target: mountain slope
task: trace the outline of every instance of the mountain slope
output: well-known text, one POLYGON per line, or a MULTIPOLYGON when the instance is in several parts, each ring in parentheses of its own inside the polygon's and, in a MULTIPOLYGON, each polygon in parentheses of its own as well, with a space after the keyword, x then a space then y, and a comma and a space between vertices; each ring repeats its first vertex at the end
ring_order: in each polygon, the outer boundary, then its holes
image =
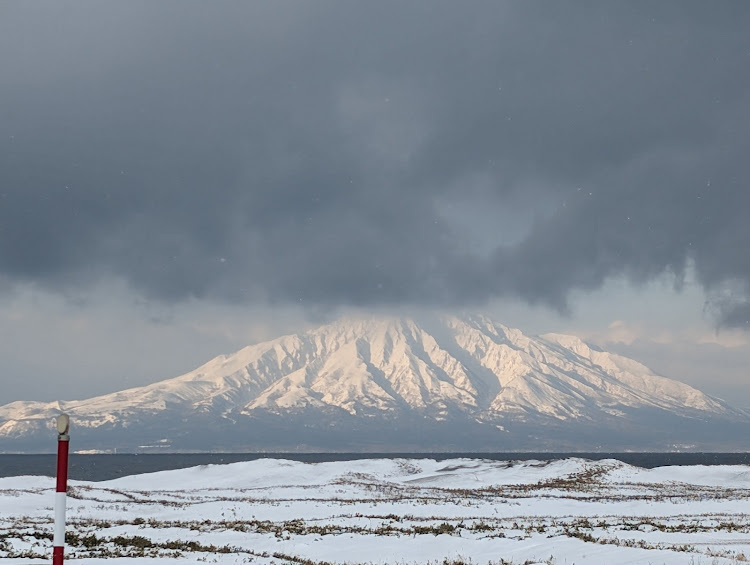
POLYGON ((195 436, 190 427, 199 421, 209 450, 213 432, 225 439, 261 421, 272 446, 274 437, 344 425, 360 430, 399 429, 429 439, 435 430, 463 430, 468 438, 481 436, 484 445, 500 430, 519 439, 551 436, 550 430, 588 435, 604 434, 609 429, 648 431, 651 420, 667 430, 651 429, 654 434, 675 437, 674 426, 685 428, 683 420, 697 423, 708 421, 744 426, 748 415, 687 385, 652 374, 648 368, 628 358, 594 349, 575 337, 553 334, 532 338, 479 315, 419 320, 388 318, 347 319, 306 332, 243 348, 234 354, 220 356, 183 376, 86 400, 50 403, 16 402, 0 407, 0 442, 43 436, 58 412, 67 411, 86 438, 129 428, 172 447, 175 437, 195 436))

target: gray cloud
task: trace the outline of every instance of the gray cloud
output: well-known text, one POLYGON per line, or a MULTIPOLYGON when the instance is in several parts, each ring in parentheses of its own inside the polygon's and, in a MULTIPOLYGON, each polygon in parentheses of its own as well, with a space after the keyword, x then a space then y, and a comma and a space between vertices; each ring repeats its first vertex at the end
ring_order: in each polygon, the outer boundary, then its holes
POLYGON ((76 288, 100 277, 119 276, 145 296, 171 302, 194 298, 310 305, 477 304, 496 296, 515 296, 565 309, 569 290, 598 288, 607 278, 625 276, 638 283, 670 271, 680 278, 692 264, 723 324, 746 325, 750 282, 749 232, 750 76, 750 9, 743 2, 579 3, 563 7, 515 2, 320 2, 268 3, 58 3, 50 6, 4 3, 0 31, 0 271, 8 282, 32 281, 54 289, 76 288))

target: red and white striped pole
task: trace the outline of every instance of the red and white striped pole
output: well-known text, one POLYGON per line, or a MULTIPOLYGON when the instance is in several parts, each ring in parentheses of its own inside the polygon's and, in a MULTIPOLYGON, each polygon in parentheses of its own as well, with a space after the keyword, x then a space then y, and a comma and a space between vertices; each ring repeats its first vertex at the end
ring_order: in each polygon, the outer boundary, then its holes
POLYGON ((68 414, 61 414, 57 419, 58 443, 57 470, 57 476, 55 506, 53 543, 53 565, 62 565, 64 558, 65 532, 66 500, 68 466, 69 434, 70 420, 68 414))

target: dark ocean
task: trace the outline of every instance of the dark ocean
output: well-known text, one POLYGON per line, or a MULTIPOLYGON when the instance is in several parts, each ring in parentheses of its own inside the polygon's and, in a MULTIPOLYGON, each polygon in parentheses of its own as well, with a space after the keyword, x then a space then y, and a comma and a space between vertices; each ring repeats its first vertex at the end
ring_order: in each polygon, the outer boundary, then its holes
MULTIPOLYGON (((632 465, 648 468, 670 465, 750 465, 750 453, 379 453, 263 453, 259 454, 245 453, 213 453, 165 454, 71 454, 69 461, 69 478, 74 480, 101 481, 131 475, 213 464, 223 464, 267 458, 284 459, 310 463, 381 458, 435 459, 440 460, 458 458, 477 458, 502 461, 513 460, 555 460, 574 457, 596 460, 605 459, 616 459, 632 465)), ((26 455, 0 454, 0 477, 28 475, 38 475, 55 476, 56 456, 52 454, 26 455)))

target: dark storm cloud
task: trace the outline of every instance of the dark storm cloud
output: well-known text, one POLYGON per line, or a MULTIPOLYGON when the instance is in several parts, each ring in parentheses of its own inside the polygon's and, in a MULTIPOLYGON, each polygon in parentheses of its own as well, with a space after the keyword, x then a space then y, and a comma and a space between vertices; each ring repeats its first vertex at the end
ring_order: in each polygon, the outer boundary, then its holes
POLYGON ((429 2, 117 3, 3 3, 0 26, 0 269, 8 281, 33 281, 60 289, 104 276, 122 277, 144 294, 173 302, 191 297, 249 301, 299 302, 312 306, 343 304, 479 303, 494 296, 509 295, 564 308, 569 290, 598 288, 608 277, 625 276, 639 283, 668 271, 680 278, 692 264, 725 324, 745 325, 750 281, 749 229, 750 131, 750 10, 744 2, 576 3, 429 2), (531 222, 516 239, 505 229, 521 216, 531 222), (481 232, 472 231, 470 201, 484 220, 481 232), (485 239, 482 252, 475 245, 478 233, 485 239))

